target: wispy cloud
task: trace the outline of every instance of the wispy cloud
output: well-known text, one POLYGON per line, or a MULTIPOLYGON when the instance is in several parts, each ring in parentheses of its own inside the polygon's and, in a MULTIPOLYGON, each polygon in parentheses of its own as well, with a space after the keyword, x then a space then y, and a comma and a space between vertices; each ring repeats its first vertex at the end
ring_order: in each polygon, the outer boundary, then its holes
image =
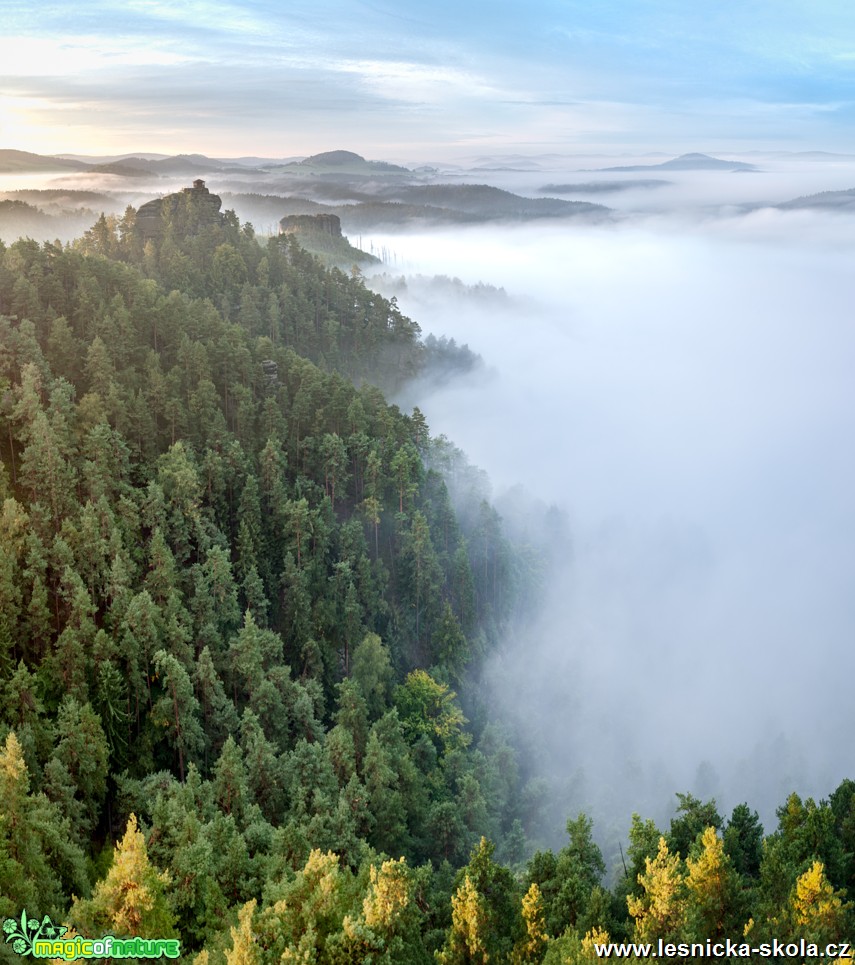
POLYGON ((363 88, 385 98, 396 101, 403 100, 426 104, 439 104, 447 102, 452 97, 470 99, 498 96, 500 91, 481 77, 471 72, 448 66, 398 61, 368 60, 349 60, 327 65, 333 70, 352 75, 359 80, 363 88))
POLYGON ((98 35, 78 35, 57 39, 33 36, 9 36, 4 41, 4 53, 1 71, 4 78, 53 77, 83 77, 100 70, 147 66, 155 68, 174 66, 191 62, 195 59, 170 39, 160 39, 142 49, 134 37, 113 36, 107 41, 98 35))
MULTIPOLYGON (((4 30, 0 45, 0 91, 14 99, 18 132, 30 99, 32 136, 43 139, 51 102, 65 111, 63 134, 91 127, 93 108, 107 121, 123 111, 151 119, 151 136, 180 117, 192 124, 194 140, 202 129, 222 143, 225 126, 234 124, 244 151, 247 137, 269 142, 270 129, 283 125, 333 126, 359 124, 367 140, 386 145, 394 135, 388 128, 403 118, 423 117, 419 141, 431 139, 452 148, 486 135, 512 145, 517 138, 562 144, 603 133, 595 145, 637 145, 642 137, 659 148, 682 123, 724 137, 731 110, 733 136, 745 136, 745 117, 758 118, 758 131, 779 131, 782 117, 791 119, 790 142, 825 134, 821 147, 843 147, 852 142, 848 105, 855 97, 851 71, 855 14, 830 1, 724 0, 707 8, 655 0, 533 0, 532 4, 413 0, 405 6, 386 0, 292 0, 286 7, 266 0, 194 0, 178 5, 159 0, 90 0, 34 6, 9 0, 0 4, 4 30)), ((400 149, 412 143, 412 128, 400 130, 400 149)), ((86 147, 56 142, 55 150, 86 147)))

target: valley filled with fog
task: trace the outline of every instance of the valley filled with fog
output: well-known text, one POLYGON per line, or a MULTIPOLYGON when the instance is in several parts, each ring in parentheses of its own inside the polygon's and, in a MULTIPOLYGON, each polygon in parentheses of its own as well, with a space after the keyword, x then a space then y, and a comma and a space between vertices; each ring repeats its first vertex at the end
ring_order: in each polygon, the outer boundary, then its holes
MULTIPOLYGON (((461 354, 445 373, 436 365, 395 399, 406 410, 420 406, 433 434, 444 434, 488 475, 511 538, 545 553, 543 593, 488 662, 484 688, 492 710, 515 733, 531 774, 547 780, 545 835, 556 844, 568 814, 587 810, 607 847, 624 837, 632 810, 667 822, 678 790, 716 799, 723 814, 745 799, 773 829, 776 809, 791 791, 822 798, 855 769, 851 683, 855 669, 855 461, 850 444, 855 426, 855 328, 852 317, 855 157, 819 153, 709 156, 482 156, 400 167, 336 151, 300 162, 251 159, 251 166, 193 155, 151 162, 151 170, 122 176, 98 170, 8 174, 3 181, 11 218, 5 236, 74 237, 97 217, 186 186, 193 170, 261 235, 275 234, 282 214, 331 212, 351 242, 384 262, 361 265, 367 280, 431 334, 465 344, 484 361, 462 376, 471 358, 461 354)), ((332 259, 358 254, 346 244, 332 259)))
MULTIPOLYGON (((556 549, 541 614, 518 629, 489 669, 491 697, 517 729, 553 789, 555 828, 573 811, 587 808, 597 822, 622 835, 632 810, 663 817, 671 812, 676 789, 715 797, 724 812, 745 799, 774 827, 774 810, 791 791, 823 797, 855 767, 852 698, 855 622, 855 463, 851 443, 855 426, 855 330, 852 314, 854 220, 832 212, 768 207, 797 197, 855 185, 853 162, 789 160, 752 172, 655 172, 672 183, 651 189, 632 187, 593 198, 616 209, 608 223, 529 224, 373 234, 362 243, 392 252, 397 274, 443 275, 504 288, 505 297, 441 293, 418 285, 396 291, 401 307, 429 332, 453 337, 484 357, 484 365, 464 379, 415 386, 399 401, 422 408, 433 433, 445 433, 491 476, 498 506, 555 505, 565 517, 567 539, 556 549)), ((539 184, 641 178, 640 174, 543 170, 482 173, 491 183, 534 197, 539 184)), ((525 515, 510 526, 538 525, 525 515)))

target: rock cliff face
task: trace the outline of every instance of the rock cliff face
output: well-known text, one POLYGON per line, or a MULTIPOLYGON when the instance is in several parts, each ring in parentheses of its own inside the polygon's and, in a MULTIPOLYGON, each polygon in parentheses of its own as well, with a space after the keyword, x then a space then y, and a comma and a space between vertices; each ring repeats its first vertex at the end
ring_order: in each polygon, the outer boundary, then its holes
POLYGON ((191 187, 185 188, 179 192, 155 199, 142 205, 137 212, 136 225, 144 240, 158 239, 163 235, 164 221, 164 211, 168 211, 174 220, 178 218, 184 231, 194 233, 206 225, 221 223, 223 218, 221 212, 222 202, 220 197, 211 193, 202 180, 196 180, 191 187))
POLYGON ((380 261, 374 257, 352 246, 346 237, 342 235, 341 222, 337 215, 324 213, 312 215, 289 215, 281 218, 279 232, 281 236, 292 235, 303 249, 320 259, 323 265, 350 268, 361 263, 380 261))
POLYGON ((297 233, 307 231, 329 235, 334 238, 342 238, 340 217, 330 214, 318 214, 316 215, 291 215, 284 217, 280 220, 280 234, 297 233))

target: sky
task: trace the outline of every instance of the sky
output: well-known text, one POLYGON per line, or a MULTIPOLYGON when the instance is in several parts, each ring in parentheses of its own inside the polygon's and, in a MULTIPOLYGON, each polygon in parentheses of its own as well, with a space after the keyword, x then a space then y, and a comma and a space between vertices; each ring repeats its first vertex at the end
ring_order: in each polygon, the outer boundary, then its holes
POLYGON ((141 0, 26 3, 0 0, 0 146, 44 153, 200 152, 216 156, 296 156, 344 147, 374 158, 416 161, 510 151, 524 153, 738 152, 774 149, 855 152, 855 7, 835 0, 715 0, 699 5, 677 0, 472 0, 291 0, 287 3, 141 0))

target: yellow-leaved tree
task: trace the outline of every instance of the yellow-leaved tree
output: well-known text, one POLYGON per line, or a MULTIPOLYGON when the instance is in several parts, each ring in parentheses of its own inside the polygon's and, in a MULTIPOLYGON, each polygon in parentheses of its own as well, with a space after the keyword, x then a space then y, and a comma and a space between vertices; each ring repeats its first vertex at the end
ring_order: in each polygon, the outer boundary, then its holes
POLYGON ((256 905, 255 898, 242 907, 238 916, 238 928, 231 926, 230 933, 233 946, 225 951, 226 965, 260 965, 261 955, 253 928, 253 917, 256 905))
POLYGON ((670 855, 665 837, 660 837, 657 856, 645 859, 645 872, 637 877, 643 889, 643 895, 627 897, 629 912, 635 920, 635 938, 641 942, 653 942, 660 938, 671 940, 677 937, 683 923, 686 902, 685 895, 685 879, 679 854, 670 855))
POLYGON ((391 932, 403 912, 409 904, 411 887, 408 874, 406 859, 403 857, 397 860, 386 860, 378 871, 375 865, 371 865, 369 871, 370 882, 368 893, 363 902, 363 913, 366 925, 373 930, 383 933, 391 932))
POLYGON ((114 849, 113 863, 105 878, 97 883, 91 900, 76 900, 68 917, 82 934, 99 935, 107 932, 120 936, 138 936, 148 938, 176 938, 174 918, 168 904, 165 892, 170 883, 169 873, 160 871, 149 861, 144 836, 138 828, 136 816, 131 813, 123 840, 114 849))
POLYGON ((522 916, 526 931, 525 937, 521 939, 514 948, 512 955, 512 965, 527 965, 541 962, 544 951, 549 940, 546 929, 542 895, 537 883, 533 882, 522 899, 522 916))
POLYGON ((489 959, 487 947, 487 937, 488 917, 486 903, 467 873, 452 898, 452 926, 443 949, 438 953, 437 958, 440 965, 486 965, 489 959))
POLYGON ((848 914, 853 904, 844 902, 842 894, 836 891, 825 875, 823 863, 815 861, 810 868, 798 878, 790 900, 790 910, 794 924, 799 935, 809 941, 823 944, 843 939, 847 940, 851 938, 851 934, 847 934, 848 914))
POLYGON ((739 886, 729 858, 725 852, 723 840, 719 837, 714 827, 707 827, 702 834, 699 854, 695 857, 689 857, 686 862, 688 874, 685 880, 686 890, 686 921, 685 938, 690 941, 703 941, 737 933, 742 922, 736 921, 739 886))
POLYGON ((332 937, 327 947, 331 961, 346 963, 355 962, 370 962, 376 965, 394 965, 403 958, 404 938, 400 932, 406 932, 405 916, 411 903, 411 879, 404 857, 397 860, 386 860, 379 869, 373 863, 369 869, 369 886, 362 903, 362 914, 345 914, 340 933, 332 937))
POLYGON ((328 941, 340 930, 344 916, 349 909, 349 892, 350 876, 341 870, 337 854, 314 849, 310 854, 304 866, 294 877, 270 886, 269 893, 272 903, 263 909, 259 917, 258 929, 269 959, 285 963, 312 963, 325 959, 328 941))

